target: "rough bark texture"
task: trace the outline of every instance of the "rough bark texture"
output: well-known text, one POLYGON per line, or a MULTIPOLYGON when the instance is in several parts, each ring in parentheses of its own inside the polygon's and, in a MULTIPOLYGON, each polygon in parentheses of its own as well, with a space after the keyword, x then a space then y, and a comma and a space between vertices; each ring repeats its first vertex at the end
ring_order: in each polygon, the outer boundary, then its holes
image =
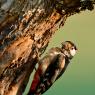
POLYGON ((82 10, 81 7, 80 0, 67 0, 68 2, 64 4, 65 3, 60 4, 59 1, 63 1, 61 0, 16 0, 0 0, 0 95, 16 95, 17 93, 22 92, 24 91, 30 75, 33 70, 35 65, 39 59, 39 58, 41 55, 45 50, 49 43, 50 39, 57 29, 64 25, 65 22, 68 16, 70 16, 82 10), (70 8, 67 8, 69 3, 70 5, 71 3, 70 8), (61 5, 63 4, 64 6, 61 5))

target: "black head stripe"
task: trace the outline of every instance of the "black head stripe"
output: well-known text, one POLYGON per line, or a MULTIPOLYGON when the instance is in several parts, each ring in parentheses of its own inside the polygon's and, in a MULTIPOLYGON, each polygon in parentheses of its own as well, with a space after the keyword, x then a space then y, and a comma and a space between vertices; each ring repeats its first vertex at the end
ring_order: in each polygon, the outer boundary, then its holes
POLYGON ((64 45, 65 47, 65 43, 70 43, 73 47, 74 45, 75 50, 77 50, 77 48, 73 42, 69 41, 66 41, 62 43, 62 47, 65 48, 64 45))
POLYGON ((73 46, 75 46, 73 42, 69 41, 65 41, 71 44, 73 46))

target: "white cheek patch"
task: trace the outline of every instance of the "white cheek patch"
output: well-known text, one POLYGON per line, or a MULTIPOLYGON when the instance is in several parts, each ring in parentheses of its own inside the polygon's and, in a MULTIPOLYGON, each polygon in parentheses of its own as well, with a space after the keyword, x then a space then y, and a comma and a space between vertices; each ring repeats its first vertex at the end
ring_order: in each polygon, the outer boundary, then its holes
POLYGON ((74 56, 76 54, 76 50, 74 49, 72 50, 70 50, 71 55, 74 56))

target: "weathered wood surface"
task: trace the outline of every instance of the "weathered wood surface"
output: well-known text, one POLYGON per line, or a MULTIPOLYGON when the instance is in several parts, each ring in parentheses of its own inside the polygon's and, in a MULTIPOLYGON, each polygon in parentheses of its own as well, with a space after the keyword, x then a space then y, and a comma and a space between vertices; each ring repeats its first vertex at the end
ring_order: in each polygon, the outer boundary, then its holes
POLYGON ((30 74, 34 68, 34 67, 42 53, 44 52, 49 43, 50 39, 57 29, 58 29, 62 26, 63 26, 67 18, 73 14, 80 12, 82 10, 83 10, 79 0, 33 0, 0 0, 0 95, 16 95, 17 91, 19 95, 19 92, 23 92, 24 91, 29 78, 30 74))

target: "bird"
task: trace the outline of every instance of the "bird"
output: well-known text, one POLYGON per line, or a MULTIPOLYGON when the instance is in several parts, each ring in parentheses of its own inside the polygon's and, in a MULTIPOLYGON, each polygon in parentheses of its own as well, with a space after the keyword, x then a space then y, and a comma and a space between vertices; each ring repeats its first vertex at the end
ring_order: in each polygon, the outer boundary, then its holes
POLYGON ((67 67, 70 62, 70 61, 74 56, 76 54, 77 48, 75 44, 73 42, 69 41, 64 41, 66 42, 62 42, 61 47, 55 47, 51 48, 47 54, 41 59, 40 59, 38 63, 39 65, 34 75, 34 77, 29 91, 28 95, 41 95, 45 92, 53 85, 55 81, 59 79, 65 71, 67 67))

